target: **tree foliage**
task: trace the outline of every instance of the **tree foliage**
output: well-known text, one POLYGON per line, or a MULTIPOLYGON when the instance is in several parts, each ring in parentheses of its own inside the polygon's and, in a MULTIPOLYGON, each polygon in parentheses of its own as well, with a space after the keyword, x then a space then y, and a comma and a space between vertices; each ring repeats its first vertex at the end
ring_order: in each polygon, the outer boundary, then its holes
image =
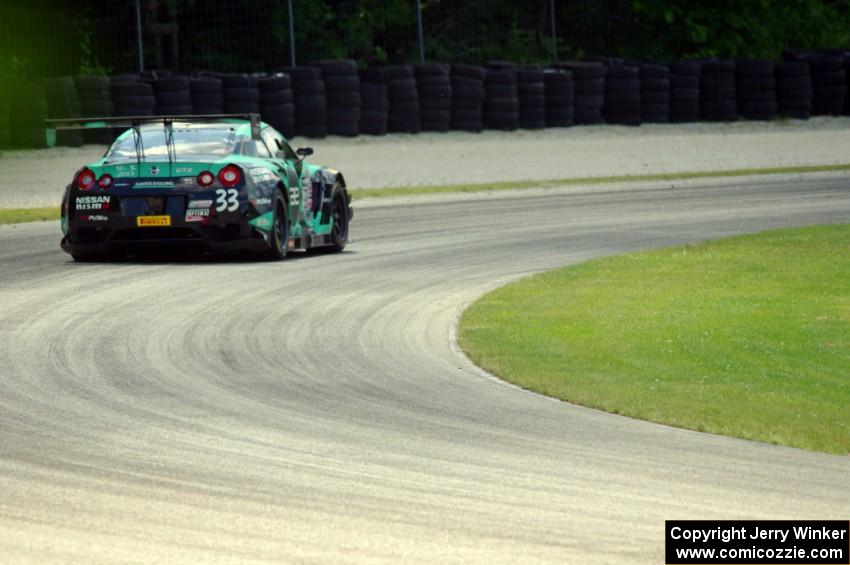
MULTIPOLYGON (((600 55, 664 61, 706 56, 778 58, 784 48, 850 48, 850 0, 555 0, 558 59, 600 55)), ((177 70, 262 71, 290 65, 290 28, 288 0, 141 0, 146 67, 153 67, 158 58, 177 70), (171 38, 156 35, 155 23, 177 23, 180 53, 163 55, 172 46, 171 38)), ((33 75, 90 72, 123 72, 136 67, 135 0, 46 0, 40 3, 10 0, 0 10, 0 66, 13 57, 26 62, 33 75)), ((421 0, 426 59, 482 63, 496 58, 524 63, 547 63, 553 59, 550 0, 421 0)), ((294 37, 298 65, 322 58, 353 58, 365 65, 418 61, 416 0, 292 0, 294 37)))

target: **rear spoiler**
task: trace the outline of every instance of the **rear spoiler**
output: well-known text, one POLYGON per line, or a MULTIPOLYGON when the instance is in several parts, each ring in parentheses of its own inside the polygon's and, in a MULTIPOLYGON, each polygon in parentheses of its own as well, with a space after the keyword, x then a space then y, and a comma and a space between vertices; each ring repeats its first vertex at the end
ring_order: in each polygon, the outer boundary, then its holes
POLYGON ((49 133, 59 131, 96 129, 115 128, 138 128, 141 124, 160 123, 169 128, 174 122, 204 122, 217 121, 223 119, 239 119, 250 121, 253 139, 260 139, 260 115, 256 113, 248 113, 245 114, 180 115, 158 116, 93 117, 50 119, 44 120, 49 133))
POLYGON ((163 124, 168 153, 169 163, 176 161, 176 152, 173 140, 173 122, 207 122, 225 119, 240 119, 250 121, 252 139, 260 140, 260 115, 256 113, 243 114, 184 115, 160 116, 95 117, 52 119, 45 119, 48 139, 55 139, 56 131, 82 130, 112 128, 127 128, 133 130, 135 150, 138 164, 145 159, 141 133, 139 128, 142 124, 157 123, 163 124))

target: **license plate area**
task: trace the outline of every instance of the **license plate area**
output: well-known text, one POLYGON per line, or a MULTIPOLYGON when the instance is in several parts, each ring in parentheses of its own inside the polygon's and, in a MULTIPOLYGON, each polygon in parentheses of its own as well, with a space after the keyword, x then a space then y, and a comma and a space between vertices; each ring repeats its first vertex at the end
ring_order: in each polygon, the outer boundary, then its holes
POLYGON ((161 196, 150 196, 144 198, 145 215, 156 216, 161 216, 165 211, 165 197, 161 196))
POLYGON ((158 196, 133 196, 123 197, 121 203, 122 214, 126 217, 143 216, 156 216, 167 215, 176 217, 181 216, 185 213, 186 203, 186 195, 160 195, 158 196))

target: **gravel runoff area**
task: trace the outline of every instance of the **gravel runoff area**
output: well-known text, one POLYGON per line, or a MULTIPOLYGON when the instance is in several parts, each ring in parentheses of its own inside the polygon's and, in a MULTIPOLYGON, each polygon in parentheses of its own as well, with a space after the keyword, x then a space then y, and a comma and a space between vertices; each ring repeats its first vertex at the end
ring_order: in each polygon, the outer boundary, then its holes
MULTIPOLYGON (((850 162, 850 118, 836 117, 803 121, 783 120, 768 122, 704 123, 665 125, 644 125, 640 127, 592 126, 475 134, 457 132, 413 135, 397 134, 380 137, 293 139, 293 145, 310 145, 317 151, 312 161, 342 170, 351 189, 403 186, 460 184, 722 170, 842 164, 850 162)), ((58 204, 62 190, 77 169, 85 163, 98 159, 105 149, 100 146, 1 152, 0 157, 0 208, 38 207, 58 204)))

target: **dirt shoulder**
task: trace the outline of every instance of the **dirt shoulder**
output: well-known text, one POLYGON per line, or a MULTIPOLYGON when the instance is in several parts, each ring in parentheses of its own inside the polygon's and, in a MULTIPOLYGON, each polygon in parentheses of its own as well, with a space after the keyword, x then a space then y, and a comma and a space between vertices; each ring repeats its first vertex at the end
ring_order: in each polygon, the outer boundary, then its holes
MULTIPOLYGON (((548 129, 535 131, 427 134, 353 138, 293 139, 293 145, 311 145, 317 152, 311 160, 343 171, 350 189, 426 185, 460 184, 604 176, 802 166, 850 163, 850 118, 840 117, 793 121, 645 125, 640 127, 598 126, 548 129)), ((58 204, 63 189, 80 165, 98 159, 106 148, 99 146, 3 152, 0 156, 0 208, 38 207, 58 204)))

